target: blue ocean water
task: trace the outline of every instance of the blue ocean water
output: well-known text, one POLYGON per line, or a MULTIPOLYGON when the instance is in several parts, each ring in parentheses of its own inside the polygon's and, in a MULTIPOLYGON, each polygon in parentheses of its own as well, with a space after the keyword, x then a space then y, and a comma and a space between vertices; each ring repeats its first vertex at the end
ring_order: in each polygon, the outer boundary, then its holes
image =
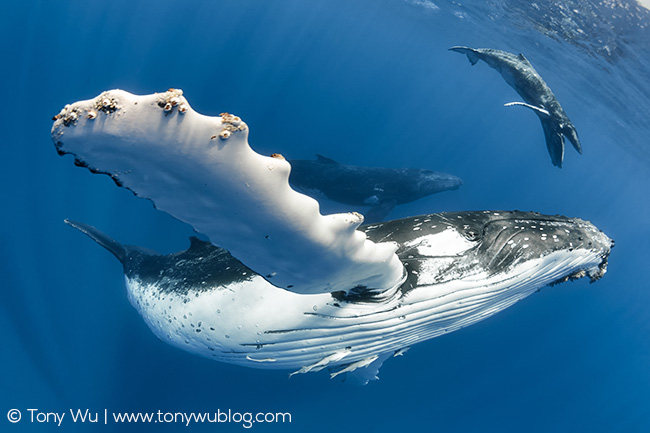
MULTIPOLYGON (((3 92, 0 237, 1 288, 0 431, 88 431, 89 425, 64 420, 61 427, 29 420, 29 408, 51 413, 87 408, 92 412, 201 412, 231 409, 242 412, 291 412, 292 424, 256 424, 251 429, 269 431, 390 431, 477 432, 482 431, 575 432, 650 432, 650 289, 646 274, 650 257, 650 84, 650 12, 631 1, 592 2, 571 0, 561 2, 384 0, 253 1, 55 2, 31 0, 4 5, 0 20, 3 92), (586 279, 547 288, 497 315, 469 328, 414 346, 405 356, 389 360, 380 371, 381 380, 360 388, 329 380, 325 372, 287 378, 287 371, 257 370, 216 363, 180 351, 156 339, 127 300, 120 266, 110 254, 62 223, 65 217, 92 224, 121 241, 167 253, 187 248, 192 229, 114 185, 110 179, 74 167, 70 157, 58 157, 50 138, 51 118, 66 104, 117 87, 139 94, 181 88, 196 111, 212 115, 227 111, 241 116, 250 125, 250 143, 260 154, 280 153, 292 159, 311 159, 316 152, 352 165, 425 168, 452 173, 465 180, 460 190, 438 194, 394 209, 391 218, 448 210, 515 209, 576 216, 590 220, 617 241, 606 277, 591 286, 586 279), (480 63, 472 68, 464 57, 446 50, 455 44, 523 52, 555 92, 580 134, 584 156, 567 147, 563 169, 551 166, 538 119, 527 109, 502 105, 520 99, 495 71, 480 63), (20 409, 24 419, 13 425, 5 416, 10 409, 20 409)), ((96 425, 105 431, 176 431, 186 427, 175 424, 96 425)), ((242 431, 242 423, 190 424, 188 431, 242 431)), ((323 203, 324 212, 343 210, 340 204, 323 203)))

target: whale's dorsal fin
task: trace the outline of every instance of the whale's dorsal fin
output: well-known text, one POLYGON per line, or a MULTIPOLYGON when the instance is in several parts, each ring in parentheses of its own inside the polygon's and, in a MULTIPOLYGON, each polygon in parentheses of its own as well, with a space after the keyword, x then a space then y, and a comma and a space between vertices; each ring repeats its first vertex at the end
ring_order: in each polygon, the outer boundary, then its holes
POLYGON ((518 56, 519 60, 531 67, 533 67, 532 66, 526 57, 521 53, 518 56))
POLYGON ((550 114, 546 109, 529 104, 521 102, 510 102, 512 103, 507 103, 503 105, 507 107, 512 106, 523 106, 531 109, 537 112, 546 116, 550 116, 550 114))
POLYGON ((331 164, 340 164, 340 163, 332 159, 319 154, 316 154, 317 162, 331 164))

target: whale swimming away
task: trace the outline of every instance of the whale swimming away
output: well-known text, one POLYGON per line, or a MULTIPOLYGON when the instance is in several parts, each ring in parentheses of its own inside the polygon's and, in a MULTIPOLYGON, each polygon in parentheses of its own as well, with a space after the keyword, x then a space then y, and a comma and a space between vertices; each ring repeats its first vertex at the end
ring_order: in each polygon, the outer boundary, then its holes
POLYGON ((354 213, 321 216, 316 201, 289 188, 290 165, 286 160, 258 155, 247 145, 248 126, 238 117, 224 113, 219 117, 205 117, 193 111, 179 89, 139 97, 120 90, 107 91, 93 99, 68 105, 56 116, 51 135, 60 155, 73 154, 75 165, 110 176, 115 183, 153 201, 156 207, 190 224, 213 242, 192 239, 188 250, 163 256, 139 247, 125 246, 88 225, 68 222, 109 250, 123 265, 129 299, 158 338, 184 350, 216 360, 255 368, 288 369, 294 374, 329 370, 331 377, 357 376, 362 383, 375 379, 380 366, 387 358, 402 354, 413 344, 471 325, 498 312, 547 285, 587 276, 594 282, 605 274, 612 241, 592 224, 581 219, 514 211, 453 212, 427 215, 362 226, 363 217, 354 213))
POLYGON ((445 173, 422 169, 399 169, 355 166, 342 164, 334 160, 317 154, 317 160, 289 160, 291 167, 289 182, 297 190, 311 196, 325 195, 328 199, 342 203, 357 206, 372 206, 363 216, 366 223, 382 221, 396 205, 408 203, 438 192, 457 189, 462 185, 462 180, 455 176, 445 173))
POLYGON ((566 136, 578 152, 582 155, 582 149, 576 129, 565 113, 557 99, 550 88, 522 53, 517 55, 503 51, 492 49, 476 49, 460 46, 456 46, 449 49, 467 56, 472 66, 481 60, 499 72, 507 83, 523 98, 525 102, 514 102, 506 104, 506 106, 522 106, 532 109, 537 115, 542 125, 548 150, 553 164, 561 169, 564 156, 564 137, 566 136))

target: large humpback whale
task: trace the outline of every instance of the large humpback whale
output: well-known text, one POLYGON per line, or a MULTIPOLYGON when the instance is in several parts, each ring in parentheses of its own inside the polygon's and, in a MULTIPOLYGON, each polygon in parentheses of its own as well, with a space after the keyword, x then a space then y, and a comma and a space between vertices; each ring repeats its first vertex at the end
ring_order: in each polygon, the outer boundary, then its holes
POLYGON ((506 106, 524 106, 533 110, 539 118, 542 125, 549 154, 554 165, 561 168, 564 155, 564 137, 566 136, 578 152, 582 155, 582 149, 576 129, 565 113, 557 99, 550 88, 522 53, 517 55, 503 51, 492 49, 476 49, 460 46, 456 46, 449 49, 466 55, 473 66, 480 60, 482 60, 500 73, 506 82, 524 99, 525 103, 515 102, 506 104, 506 106))
POLYGON ((356 381, 366 382, 375 378, 380 365, 388 358, 401 353, 413 344, 460 329, 491 316, 547 285, 586 276, 595 281, 604 274, 611 245, 610 239, 589 223, 578 219, 527 212, 454 212, 419 216, 359 227, 373 241, 390 240, 398 244, 397 253, 409 274, 398 290, 387 296, 375 296, 361 288, 348 293, 338 292, 306 296, 277 288, 222 249, 193 237, 188 250, 163 256, 142 248, 122 245, 89 225, 67 221, 114 254, 123 265, 129 299, 153 332, 161 339, 181 349, 215 360, 257 368, 292 369, 294 374, 318 371, 328 367, 332 378, 341 373, 354 374, 356 381))
POLYGON ((408 203, 438 192, 456 189, 462 184, 461 179, 450 174, 423 169, 401 169, 355 166, 342 164, 334 160, 317 154, 317 160, 290 160, 291 170, 289 181, 294 188, 308 195, 325 195, 328 199, 355 206, 372 206, 364 215, 366 223, 382 221, 396 205, 408 203))
POLYGON ((127 188, 206 235, 213 243, 192 239, 189 250, 165 256, 119 243, 86 224, 70 223, 112 252, 123 265, 129 297, 155 335, 184 350, 217 360, 258 368, 294 369, 294 374, 329 369, 333 376, 360 372, 363 381, 374 378, 383 360, 404 352, 410 345, 475 323, 498 312, 547 285, 587 276, 594 282, 605 273, 612 241, 591 223, 578 219, 527 212, 458 212, 427 215, 362 226, 363 217, 355 213, 321 215, 316 201, 289 188, 290 164, 283 158, 263 156, 253 151, 247 141, 248 127, 239 117, 224 113, 219 117, 204 116, 194 112, 180 90, 172 89, 159 94, 140 96, 117 90, 105 92, 93 99, 69 104, 56 117, 51 133, 58 153, 74 155, 75 165, 110 176, 117 185, 127 188))

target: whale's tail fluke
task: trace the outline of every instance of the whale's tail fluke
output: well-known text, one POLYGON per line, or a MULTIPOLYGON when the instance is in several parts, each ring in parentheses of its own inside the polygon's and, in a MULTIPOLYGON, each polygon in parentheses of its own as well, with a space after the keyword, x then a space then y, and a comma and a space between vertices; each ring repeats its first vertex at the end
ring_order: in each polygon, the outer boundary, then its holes
POLYGON ((474 65, 480 60, 478 52, 472 48, 460 46, 456 46, 449 48, 450 51, 454 51, 463 54, 467 55, 467 57, 472 66, 473 65, 474 65))
POLYGON ((581 144, 578 137, 576 128, 574 126, 570 121, 569 123, 562 126, 562 132, 568 139, 572 144, 576 151, 577 151, 581 154, 583 153, 582 149, 581 144))
POLYGON ((121 244, 94 227, 83 223, 65 219, 64 222, 85 234, 112 253, 122 264, 124 264, 128 254, 127 249, 121 244))
POLYGON ((523 106, 531 109, 536 112, 541 122, 543 128, 547 146, 553 164, 561 169, 564 155, 564 137, 566 137, 577 151, 582 154, 582 148, 578 137, 576 128, 567 118, 560 120, 551 116, 548 110, 529 104, 521 102, 513 102, 505 104, 506 107, 513 106, 523 106))
POLYGON ((559 168, 562 168, 564 153, 564 137, 561 132, 554 126, 556 126, 551 119, 544 119, 540 117, 540 119, 543 129, 547 147, 553 165, 559 168))

